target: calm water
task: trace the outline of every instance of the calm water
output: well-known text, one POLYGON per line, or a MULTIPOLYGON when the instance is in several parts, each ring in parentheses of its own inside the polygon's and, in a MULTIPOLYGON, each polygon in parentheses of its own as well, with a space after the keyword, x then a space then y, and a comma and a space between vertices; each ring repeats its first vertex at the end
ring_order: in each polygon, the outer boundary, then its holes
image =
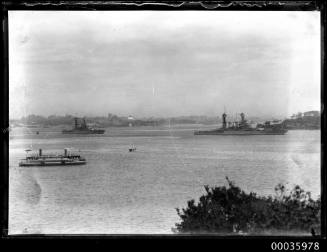
POLYGON ((320 131, 289 131, 285 136, 194 136, 191 128, 145 128, 109 128, 103 136, 74 136, 62 135, 59 128, 24 130, 16 127, 10 132, 9 169, 9 234, 24 233, 70 234, 85 233, 89 234, 158 233, 171 233, 175 223, 180 221, 175 209, 186 207, 187 200, 197 199, 205 192, 203 185, 219 186, 226 185, 225 175, 246 191, 254 191, 262 195, 273 194, 275 186, 279 183, 287 183, 290 187, 296 184, 312 192, 313 197, 320 195, 320 131), (55 152, 63 152, 64 147, 72 147, 87 159, 87 166, 31 167, 18 167, 18 160, 25 157, 24 149, 33 147, 34 151, 41 147, 44 153, 55 152), (133 143, 137 148, 137 152, 129 153, 128 148, 133 143), (35 135, 36 130, 40 130, 40 135, 35 135))

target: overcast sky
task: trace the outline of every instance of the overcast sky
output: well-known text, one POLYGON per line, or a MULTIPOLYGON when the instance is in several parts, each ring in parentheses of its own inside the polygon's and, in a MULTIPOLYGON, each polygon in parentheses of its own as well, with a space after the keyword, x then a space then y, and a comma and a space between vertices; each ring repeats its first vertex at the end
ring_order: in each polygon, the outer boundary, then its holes
POLYGON ((285 12, 179 11, 9 11, 9 92, 10 118, 18 118, 32 113, 47 116, 53 114, 61 115, 70 114, 78 116, 105 116, 109 113, 125 116, 131 115, 135 117, 195 115, 215 116, 222 114, 225 105, 227 113, 238 113, 243 112, 251 116, 266 116, 285 117, 300 111, 320 110, 320 12, 285 12))

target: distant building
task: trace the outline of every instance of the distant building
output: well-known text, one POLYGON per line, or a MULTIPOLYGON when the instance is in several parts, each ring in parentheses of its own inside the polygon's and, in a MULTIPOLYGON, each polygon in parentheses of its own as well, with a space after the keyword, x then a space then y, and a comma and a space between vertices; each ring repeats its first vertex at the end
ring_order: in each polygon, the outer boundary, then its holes
POLYGON ((299 112, 296 116, 298 118, 302 118, 303 114, 304 113, 299 112))
POLYGON ((132 127, 133 125, 132 121, 133 123, 135 120, 133 116, 129 115, 128 118, 129 123, 129 127, 132 127))
POLYGON ((304 112, 303 115, 305 117, 318 117, 320 115, 319 111, 307 111, 309 112, 304 112))
POLYGON ((108 113, 108 120, 110 120, 116 115, 114 115, 110 113, 108 113))
POLYGON ((297 117, 296 113, 295 115, 294 113, 291 117, 291 119, 296 119, 297 117))
POLYGON ((272 120, 271 123, 272 125, 281 124, 282 122, 282 120, 272 120))

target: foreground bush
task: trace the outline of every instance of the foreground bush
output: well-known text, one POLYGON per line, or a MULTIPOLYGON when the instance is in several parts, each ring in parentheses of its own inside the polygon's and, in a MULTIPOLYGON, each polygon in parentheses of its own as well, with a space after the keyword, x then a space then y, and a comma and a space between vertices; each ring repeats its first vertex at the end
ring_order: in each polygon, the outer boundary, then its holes
POLYGON ((320 214, 321 204, 320 200, 313 200, 309 192, 306 192, 296 185, 289 193, 284 186, 280 184, 275 188, 276 196, 262 197, 252 192, 248 194, 243 191, 226 177, 229 187, 217 187, 211 188, 205 185, 206 194, 200 197, 198 204, 193 200, 187 201, 187 208, 181 211, 177 208, 177 212, 182 221, 176 225, 175 232, 182 233, 220 233, 224 234, 228 233, 265 234, 269 233, 281 234, 287 232, 292 232, 308 234, 320 234, 320 214))

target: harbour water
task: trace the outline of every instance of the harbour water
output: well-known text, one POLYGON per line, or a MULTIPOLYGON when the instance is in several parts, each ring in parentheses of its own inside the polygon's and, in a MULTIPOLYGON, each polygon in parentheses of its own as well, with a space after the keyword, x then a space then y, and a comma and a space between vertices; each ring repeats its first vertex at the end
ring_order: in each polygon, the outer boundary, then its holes
POLYGON ((205 193, 203 185, 218 186, 226 185, 226 176, 247 192, 253 191, 261 195, 274 194, 274 187, 279 183, 286 183, 290 188, 296 184, 311 192, 315 199, 320 193, 320 130, 302 130, 290 131, 285 135, 237 136, 196 136, 192 134, 197 127, 175 127, 154 128, 150 127, 107 128, 104 135, 69 136, 61 134, 61 128, 25 129, 15 128, 10 132, 9 155, 9 234, 170 234, 176 222, 180 222, 175 208, 185 208, 187 200, 197 199, 205 193), (36 151, 40 148, 45 152, 62 152, 67 146, 86 158, 88 164, 80 166, 18 167, 18 160, 25 157, 25 148, 31 148, 36 151), (138 149, 134 153, 127 150, 132 144, 138 149))

